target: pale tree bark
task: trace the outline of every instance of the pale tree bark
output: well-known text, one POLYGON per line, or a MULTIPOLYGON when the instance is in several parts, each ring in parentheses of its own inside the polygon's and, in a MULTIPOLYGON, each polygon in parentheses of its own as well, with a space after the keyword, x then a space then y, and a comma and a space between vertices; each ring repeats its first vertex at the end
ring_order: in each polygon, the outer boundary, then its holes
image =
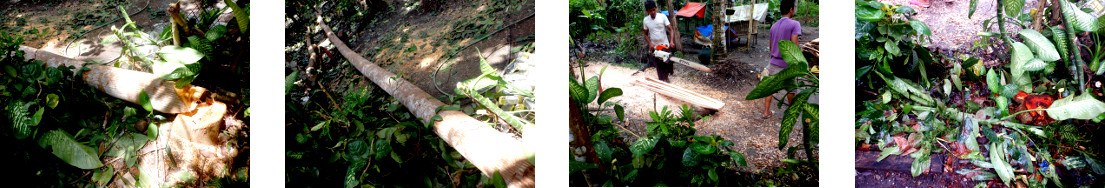
POLYGON ((335 45, 341 54, 345 57, 363 74, 374 83, 400 102, 417 117, 421 118, 423 122, 434 124, 435 133, 455 149, 485 175, 490 176, 498 171, 510 187, 533 187, 535 179, 534 166, 526 159, 526 152, 521 141, 515 138, 511 134, 500 132, 483 122, 477 120, 459 111, 447 111, 435 112, 437 108, 444 104, 405 79, 396 77, 396 75, 362 57, 344 44, 333 32, 328 25, 320 21, 319 23, 331 42, 335 45), (441 117, 442 121, 431 121, 435 115, 441 117))
POLYGON ((711 17, 713 24, 712 44, 711 55, 711 60, 710 64, 715 64, 719 61, 725 58, 724 40, 725 30, 725 24, 722 18, 725 16, 725 0, 715 1, 713 5, 714 12, 711 17))
MULTIPOLYGON (((175 114, 189 112, 197 107, 195 101, 207 91, 203 88, 189 85, 179 89, 174 87, 174 82, 161 79, 150 73, 135 71, 97 64, 86 65, 90 70, 82 74, 82 79, 89 85, 111 96, 140 105, 139 97, 142 92, 146 93, 149 97, 154 110, 165 113, 175 114)), ((73 66, 79 69, 86 62, 77 60, 55 53, 21 45, 20 50, 24 51, 26 60, 34 59, 44 61, 46 65, 51 67, 68 66, 73 66)))

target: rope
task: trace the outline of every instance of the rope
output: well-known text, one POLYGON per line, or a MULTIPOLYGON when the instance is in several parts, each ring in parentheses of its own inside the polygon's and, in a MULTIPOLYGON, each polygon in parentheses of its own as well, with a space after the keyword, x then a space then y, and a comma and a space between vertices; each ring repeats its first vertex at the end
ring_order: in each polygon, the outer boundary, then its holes
POLYGON ((450 57, 442 61, 445 63, 439 63, 437 67, 431 76, 433 81, 432 85, 440 92, 446 95, 453 96, 454 94, 448 93, 441 89, 437 82, 436 76, 442 67, 450 60, 458 54, 465 49, 490 37, 502 31, 507 29, 511 26, 534 17, 535 13, 531 13, 529 16, 525 17, 503 27, 498 30, 476 40, 464 46, 458 50, 454 52, 450 57))
MULTIPOLYGON (((66 47, 63 53, 67 56, 68 56, 68 50, 72 43, 81 38, 86 34, 92 31, 97 30, 106 26, 110 24, 118 21, 124 17, 118 17, 113 20, 109 22, 104 23, 92 29, 85 31, 77 36, 66 43, 66 47)), ((145 10, 148 6, 150 2, 150 0, 146 0, 146 5, 142 8, 135 12, 128 15, 128 17, 131 16, 135 15, 145 10)), ((78 49, 78 57, 80 53, 78 49)))

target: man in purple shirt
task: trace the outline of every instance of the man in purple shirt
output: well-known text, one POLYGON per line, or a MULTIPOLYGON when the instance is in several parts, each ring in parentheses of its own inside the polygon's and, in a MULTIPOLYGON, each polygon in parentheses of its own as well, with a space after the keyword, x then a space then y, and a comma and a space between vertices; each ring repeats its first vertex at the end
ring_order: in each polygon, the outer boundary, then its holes
MULTIPOLYGON (((790 19, 795 13, 796 11, 794 0, 782 0, 780 7, 781 12, 784 12, 781 19, 775 22, 772 26, 769 33, 770 43, 770 64, 768 67, 769 74, 772 75, 776 74, 780 71, 789 65, 782 58, 778 48, 778 42, 782 40, 789 40, 797 45, 798 36, 802 34, 801 26, 798 21, 790 19)), ((782 91, 771 97, 765 97, 764 102, 765 107, 764 109, 763 118, 767 118, 773 115, 770 107, 773 98, 779 97, 786 91, 782 91)), ((792 99, 795 94, 789 93, 787 95, 788 100, 792 99)))

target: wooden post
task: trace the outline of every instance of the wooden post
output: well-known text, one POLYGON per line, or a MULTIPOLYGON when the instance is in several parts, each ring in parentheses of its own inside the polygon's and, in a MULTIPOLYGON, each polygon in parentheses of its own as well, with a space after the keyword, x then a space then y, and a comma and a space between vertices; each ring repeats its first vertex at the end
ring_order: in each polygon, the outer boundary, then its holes
POLYGON ((344 57, 348 59, 361 73, 401 103, 417 117, 427 123, 433 123, 435 133, 444 140, 481 171, 485 176, 492 176, 495 172, 499 172, 510 187, 534 187, 535 176, 534 167, 527 159, 522 143, 511 134, 500 132, 485 123, 475 119, 459 111, 444 111, 436 112, 436 109, 444 104, 405 79, 399 78, 394 74, 362 57, 344 44, 333 32, 328 25, 320 21, 320 25, 330 40, 344 57), (434 116, 440 116, 442 121, 432 121, 434 116))
POLYGON ((682 49, 680 33, 677 21, 677 17, 675 11, 672 0, 667 0, 668 11, 669 15, 669 20, 671 24, 673 34, 671 44, 674 48, 673 47, 673 51, 681 51, 682 49))

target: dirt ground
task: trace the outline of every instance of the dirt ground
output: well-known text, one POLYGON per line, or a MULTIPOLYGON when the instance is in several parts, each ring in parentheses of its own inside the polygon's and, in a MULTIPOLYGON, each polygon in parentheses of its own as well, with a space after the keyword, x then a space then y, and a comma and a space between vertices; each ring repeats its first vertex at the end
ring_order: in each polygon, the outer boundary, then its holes
MULTIPOLYGON (((534 1, 525 1, 518 10, 508 8, 509 16, 485 18, 500 22, 505 26, 503 30, 480 41, 475 37, 467 38, 451 44, 446 40, 455 23, 479 19, 486 15, 472 14, 488 7, 487 2, 474 3, 466 1, 448 2, 441 11, 423 12, 418 11, 386 13, 389 19, 383 19, 374 27, 357 30, 344 26, 334 31, 355 51, 359 52, 368 59, 392 70, 428 93, 434 96, 445 95, 437 89, 452 95, 456 83, 479 76, 479 56, 486 58, 490 65, 498 70, 503 70, 515 56, 511 49, 519 46, 525 38, 535 33, 534 1), (457 57, 445 61, 444 56, 451 55, 448 50, 461 46, 473 44, 457 53, 457 57), (355 33, 355 40, 340 36, 351 32, 355 33), (433 73, 441 67, 436 76, 439 87, 435 87, 433 73), (401 45, 403 48, 393 48, 383 44, 401 45), (417 50, 407 52, 399 49, 407 49, 412 47, 417 50)), ((329 86, 335 89, 342 87, 341 80, 334 80, 329 86)), ((335 54, 337 59, 342 59, 339 54, 335 54)), ((492 29, 488 33, 496 31, 492 29)))
MULTIPOLYGON (((719 135, 734 143, 733 150, 744 154, 749 166, 738 168, 742 171, 756 173, 764 173, 773 171, 782 165, 781 160, 786 158, 786 149, 778 150, 778 133, 783 111, 772 104, 774 115, 766 119, 761 118, 764 104, 762 100, 743 100, 759 81, 756 76, 768 63, 768 24, 760 26, 760 33, 751 48, 738 50, 738 47, 730 47, 726 61, 732 67, 731 71, 747 71, 747 73, 729 73, 734 76, 706 73, 681 65, 675 65, 674 73, 671 77, 671 83, 719 100, 726 104, 723 108, 714 112, 700 108, 696 108, 696 113, 712 116, 696 122, 697 135, 719 135)), ((601 88, 617 87, 622 89, 624 94, 611 100, 626 107, 626 128, 640 135, 644 135, 647 121, 651 121, 647 112, 657 111, 667 105, 669 110, 677 111, 682 104, 693 105, 655 93, 642 87, 631 84, 633 80, 649 77, 656 78, 656 73, 653 67, 633 75, 639 68, 627 67, 627 63, 634 64, 637 59, 631 59, 608 57, 589 57, 585 69, 587 77, 597 75, 602 68, 607 67, 601 78, 601 88)), ((819 27, 804 27, 800 41, 805 42, 819 37, 819 27)), ((788 147, 797 146, 801 141, 801 126, 795 126, 789 138, 788 147)), ((795 155, 801 159, 805 159, 804 152, 800 151, 795 155)), ((635 138, 629 134, 622 134, 626 138, 635 138)), ((683 45, 693 45, 688 39, 683 45)), ((743 38, 739 45, 745 45, 743 38)), ((684 48, 698 48, 692 46, 688 46, 684 48)), ((714 68, 718 65, 708 65, 714 68)), ((815 150, 814 157, 818 156, 815 150)))

